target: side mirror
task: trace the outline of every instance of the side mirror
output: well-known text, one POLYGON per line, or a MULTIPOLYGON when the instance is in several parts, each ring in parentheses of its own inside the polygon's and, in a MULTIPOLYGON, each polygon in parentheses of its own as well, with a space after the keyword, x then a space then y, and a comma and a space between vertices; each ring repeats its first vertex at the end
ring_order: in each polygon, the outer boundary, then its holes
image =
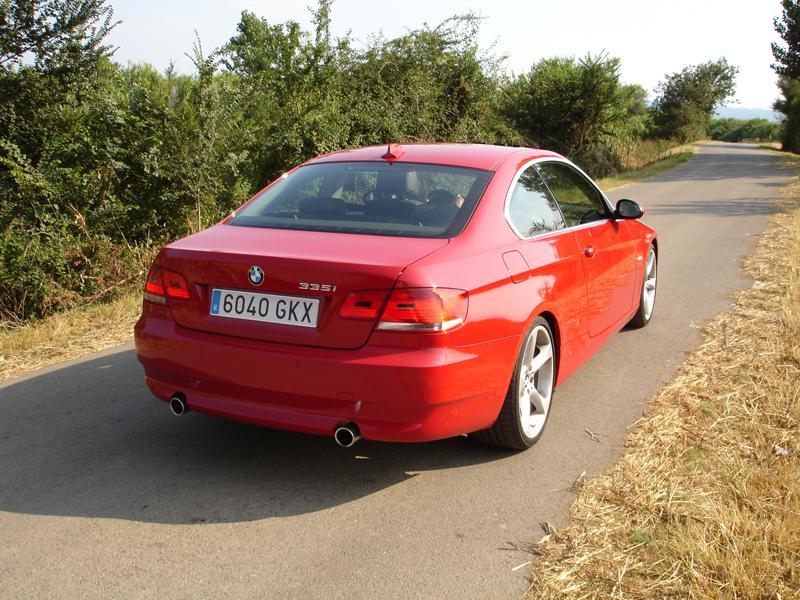
POLYGON ((644 215, 645 211, 636 201, 628 199, 622 199, 617 203, 614 217, 621 219, 639 219, 644 215))

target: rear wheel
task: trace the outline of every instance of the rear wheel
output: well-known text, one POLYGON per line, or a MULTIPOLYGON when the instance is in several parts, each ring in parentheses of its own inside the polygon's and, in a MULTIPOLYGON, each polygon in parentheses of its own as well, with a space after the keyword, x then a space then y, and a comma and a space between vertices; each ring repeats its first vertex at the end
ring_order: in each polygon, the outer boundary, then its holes
POLYGON ((649 249, 646 262, 639 307, 636 313, 630 322, 631 327, 640 328, 646 326, 650 321, 652 317, 656 298, 657 280, 657 255, 654 247, 652 245, 649 249))
POLYGON ((523 450, 534 444, 541 436, 547 421, 554 389, 556 369, 556 350, 550 325, 543 317, 537 317, 529 330, 517 360, 514 373, 500 413, 495 423, 488 429, 476 432, 470 435, 480 443, 518 450, 523 450))

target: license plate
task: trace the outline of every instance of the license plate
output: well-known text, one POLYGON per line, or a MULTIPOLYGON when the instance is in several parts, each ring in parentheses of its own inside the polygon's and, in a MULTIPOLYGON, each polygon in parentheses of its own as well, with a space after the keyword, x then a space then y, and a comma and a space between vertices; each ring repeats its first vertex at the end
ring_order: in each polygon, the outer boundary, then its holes
POLYGON ((303 298, 264 293, 255 293, 242 291, 222 289, 212 289, 210 312, 211 316, 233 318, 288 325, 314 328, 317 324, 319 308, 319 299, 303 298))

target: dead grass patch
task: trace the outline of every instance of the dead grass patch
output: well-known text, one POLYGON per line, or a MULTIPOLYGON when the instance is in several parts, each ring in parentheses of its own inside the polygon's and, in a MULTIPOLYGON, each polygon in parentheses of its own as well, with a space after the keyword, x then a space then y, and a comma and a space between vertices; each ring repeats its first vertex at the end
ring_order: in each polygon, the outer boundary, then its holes
POLYGON ((74 359, 87 354, 130 341, 134 324, 141 312, 142 292, 137 289, 123 294, 108 303, 97 304, 61 313, 24 325, 5 324, 0 330, 0 381, 23 375, 60 361, 74 359))
POLYGON ((534 565, 529 598, 800 598, 800 181, 789 188, 785 210, 775 216, 744 268, 756 283, 739 295, 733 308, 716 318, 705 328, 703 344, 687 358, 676 379, 653 398, 648 415, 639 422, 626 441, 627 453, 610 471, 583 483, 572 508, 570 525, 546 536, 535 546, 540 558, 534 565))

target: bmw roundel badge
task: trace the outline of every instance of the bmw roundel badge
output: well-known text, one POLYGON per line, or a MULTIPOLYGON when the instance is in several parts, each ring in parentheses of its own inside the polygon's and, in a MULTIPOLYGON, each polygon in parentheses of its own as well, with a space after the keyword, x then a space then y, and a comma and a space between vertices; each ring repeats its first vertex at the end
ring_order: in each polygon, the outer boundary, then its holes
POLYGON ((263 269, 257 266, 251 266, 248 272, 248 278, 251 284, 258 286, 262 284, 264 280, 264 273, 263 269))

